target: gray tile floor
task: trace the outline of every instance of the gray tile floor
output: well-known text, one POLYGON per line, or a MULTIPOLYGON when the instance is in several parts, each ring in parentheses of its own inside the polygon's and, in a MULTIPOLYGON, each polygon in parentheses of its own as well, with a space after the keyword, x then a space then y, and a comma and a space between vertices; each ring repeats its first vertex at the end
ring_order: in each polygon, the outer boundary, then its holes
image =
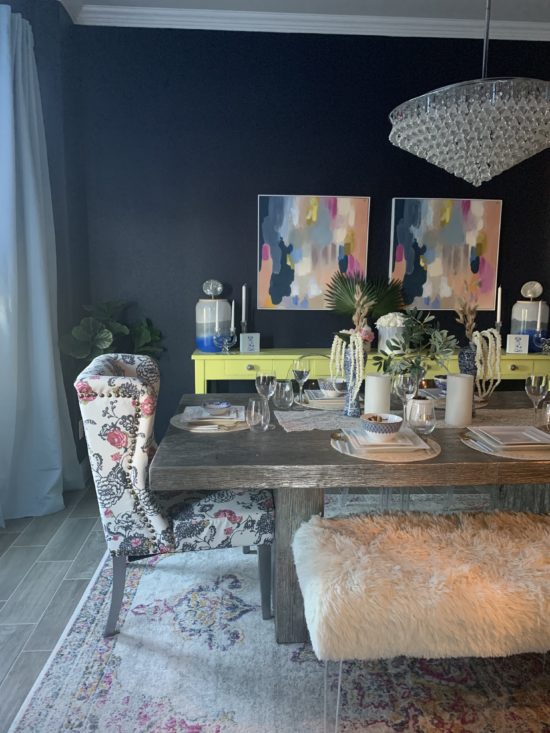
POLYGON ((71 492, 65 495, 65 510, 48 516, 7 521, 5 529, 0 529, 0 733, 5 733, 64 629, 106 550, 106 546, 99 518, 95 491, 91 490, 71 492))

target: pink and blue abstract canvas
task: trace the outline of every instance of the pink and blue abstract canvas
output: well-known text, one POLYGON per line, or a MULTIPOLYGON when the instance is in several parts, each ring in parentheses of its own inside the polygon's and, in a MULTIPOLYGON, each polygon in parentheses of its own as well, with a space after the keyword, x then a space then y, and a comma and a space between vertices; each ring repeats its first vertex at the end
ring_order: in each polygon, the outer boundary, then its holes
POLYGON ((324 299, 326 287, 337 270, 346 273, 366 272, 370 198, 364 197, 285 195, 260 195, 258 202, 258 309, 310 310, 326 310, 324 299))
POLYGON ((401 282, 406 306, 434 310, 455 310, 460 298, 477 303, 478 310, 492 310, 495 306, 502 201, 495 200, 424 198, 395 198, 392 204, 392 234, 389 276, 401 282))

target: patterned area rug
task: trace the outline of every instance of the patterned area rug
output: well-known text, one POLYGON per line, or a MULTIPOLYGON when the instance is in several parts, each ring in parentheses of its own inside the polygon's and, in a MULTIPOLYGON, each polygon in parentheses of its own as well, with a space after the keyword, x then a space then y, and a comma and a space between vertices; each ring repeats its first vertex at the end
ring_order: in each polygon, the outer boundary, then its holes
MULTIPOLYGON (((53 733, 70 730, 105 733, 320 733, 323 729, 323 669, 308 644, 276 645, 272 621, 261 621, 256 557, 235 549, 172 555, 131 564, 121 618, 122 633, 106 641, 101 635, 108 608, 111 577, 109 563, 102 565, 86 597, 12 727, 13 733, 53 733)), ((399 658, 378 662, 344 664, 342 733, 431 732, 436 733, 550 733, 550 657, 524 655, 501 659, 430 660, 399 658)), ((473 495, 453 498, 460 507, 482 508, 488 497, 473 495)), ((414 499, 425 509, 438 510, 445 498, 426 495, 414 499)), ((349 507, 367 509, 377 505, 376 496, 351 497, 349 507)), ((337 665, 331 665, 331 696, 335 694, 337 665)), ((328 502, 333 509, 339 502, 337 497, 328 502)))

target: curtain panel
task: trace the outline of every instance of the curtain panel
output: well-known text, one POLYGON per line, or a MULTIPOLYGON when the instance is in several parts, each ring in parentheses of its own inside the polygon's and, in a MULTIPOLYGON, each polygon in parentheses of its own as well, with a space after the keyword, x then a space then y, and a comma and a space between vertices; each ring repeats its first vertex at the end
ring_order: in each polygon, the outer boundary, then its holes
POLYGON ((63 509, 63 490, 83 486, 70 424, 58 350, 56 256, 55 235, 44 126, 33 44, 32 30, 28 22, 5 5, 0 5, 0 527, 5 519, 48 514, 63 509))

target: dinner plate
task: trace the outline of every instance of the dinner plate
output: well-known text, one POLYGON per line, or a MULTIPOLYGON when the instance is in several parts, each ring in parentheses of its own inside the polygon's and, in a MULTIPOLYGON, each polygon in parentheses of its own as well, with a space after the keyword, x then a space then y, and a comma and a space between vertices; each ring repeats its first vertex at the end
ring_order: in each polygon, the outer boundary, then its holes
POLYGON ((186 406, 184 410, 180 415, 182 421, 191 421, 195 422, 202 421, 214 422, 222 424, 224 420, 232 422, 237 421, 245 421, 245 409, 242 405, 230 407, 227 412, 222 415, 211 415, 203 406, 186 406))
POLYGON ((429 449, 429 447, 411 428, 403 428, 396 433, 392 440, 380 441, 378 436, 370 436, 360 429, 353 429, 347 428, 342 431, 353 445, 358 448, 371 448, 377 451, 404 452, 429 449))
POLYGON ((210 418, 210 420, 201 420, 191 421, 184 419, 184 414, 180 413, 170 418, 170 424, 176 428, 194 433, 207 434, 214 434, 214 435, 250 429, 245 421, 236 421, 220 420, 220 418, 210 418))
POLYGON ((519 448, 550 448, 550 435, 532 426, 504 426, 483 426, 477 427, 473 426, 469 428, 472 432, 490 440, 494 444, 502 448, 510 449, 519 448))

